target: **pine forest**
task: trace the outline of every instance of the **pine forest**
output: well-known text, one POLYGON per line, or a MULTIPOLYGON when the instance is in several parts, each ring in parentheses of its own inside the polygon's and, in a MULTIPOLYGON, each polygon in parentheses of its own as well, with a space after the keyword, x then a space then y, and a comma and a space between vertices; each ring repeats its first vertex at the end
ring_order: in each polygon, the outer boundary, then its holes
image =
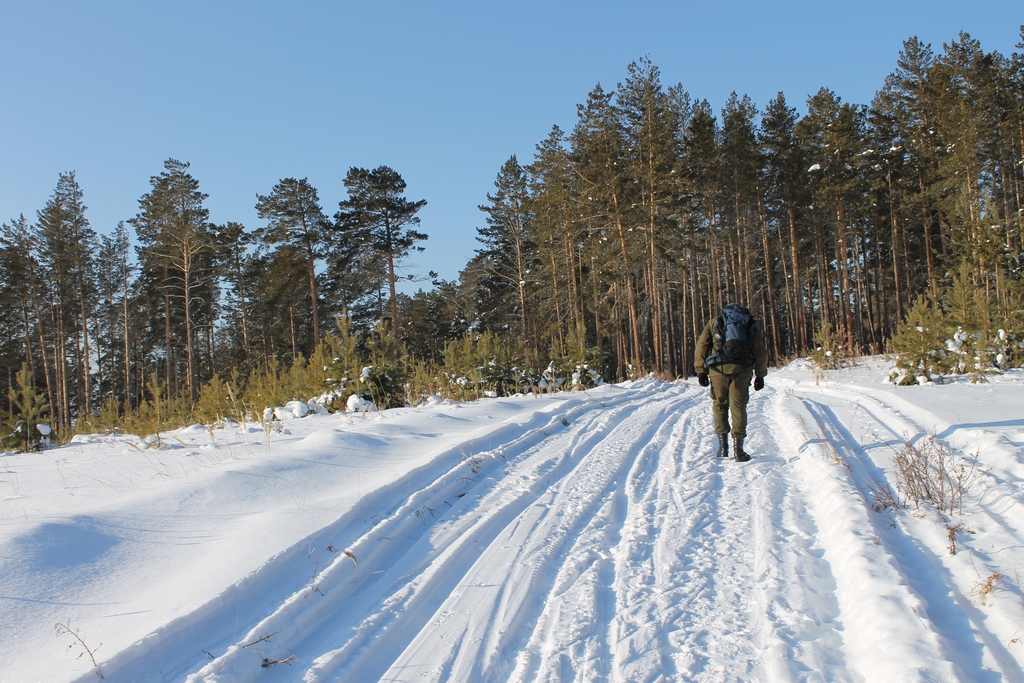
POLYGON ((308 179, 283 178, 273 187, 253 188, 260 225, 211 224, 201 184, 187 162, 168 159, 117 226, 92 226, 75 172, 60 173, 46 205, 3 223, 0 243, 0 433, 7 447, 35 448, 49 425, 58 441, 80 432, 115 430, 154 433, 165 427, 224 419, 273 420, 266 409, 295 399, 338 410, 373 402, 378 408, 409 405, 435 395, 459 399, 589 385, 654 373, 666 379, 693 375, 693 344, 703 325, 730 301, 744 303, 761 322, 773 365, 811 354, 823 368, 862 354, 898 353, 896 383, 910 383, 957 372, 978 378, 1024 362, 1024 31, 1011 56, 988 52, 965 32, 939 50, 910 38, 870 104, 855 104, 824 86, 798 107, 781 93, 765 104, 734 92, 719 112, 680 85, 666 86, 650 59, 634 61, 614 88, 598 85, 583 99, 571 130, 554 126, 529 160, 511 156, 497 171, 492 192, 481 198, 476 254, 454 282, 438 279, 411 295, 402 293, 406 258, 430 244, 417 214, 427 202, 390 166, 349 169, 340 205, 326 208, 308 179))

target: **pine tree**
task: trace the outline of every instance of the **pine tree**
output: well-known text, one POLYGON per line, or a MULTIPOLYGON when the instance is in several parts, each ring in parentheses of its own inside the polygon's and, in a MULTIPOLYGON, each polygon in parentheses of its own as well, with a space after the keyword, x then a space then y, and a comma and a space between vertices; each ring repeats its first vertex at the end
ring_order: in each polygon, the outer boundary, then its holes
POLYGON ((924 295, 918 297, 903 323, 891 340, 891 346, 898 355, 896 367, 890 379, 897 385, 917 384, 919 377, 929 382, 949 369, 946 342, 948 336, 948 325, 940 309, 932 304, 924 295))
POLYGON ((599 84, 589 93, 586 104, 577 106, 577 123, 570 137, 572 167, 580 182, 579 215, 584 229, 600 237, 601 252, 596 258, 617 264, 615 289, 624 294, 626 317, 624 327, 628 334, 622 341, 624 351, 619 355, 620 363, 629 362, 636 368, 645 368, 647 361, 641 331, 640 310, 636 282, 641 273, 637 271, 638 263, 642 265, 643 235, 636 228, 642 226, 637 183, 629 176, 626 161, 627 145, 620 111, 612 103, 614 92, 605 92, 599 84))
POLYGON ((143 275, 142 284, 150 301, 162 303, 161 315, 164 328, 164 355, 168 398, 175 396, 178 377, 178 352, 184 346, 185 395, 190 404, 198 398, 199 376, 199 347, 197 341, 197 324, 210 314, 201 304, 214 301, 214 240, 208 221, 208 210, 202 205, 208 196, 200 191, 198 181, 188 172, 189 164, 169 158, 164 164, 164 171, 150 180, 152 190, 139 199, 140 212, 130 222, 136 229, 140 245, 138 249, 143 275))
POLYGON ((428 291, 419 290, 411 297, 399 296, 401 318, 406 321, 404 342, 412 358, 425 362, 430 366, 440 364, 443 360, 445 344, 466 334, 472 314, 472 305, 456 282, 440 280, 434 282, 434 288, 428 291))
POLYGON ((908 279, 915 277, 909 268, 914 260, 908 253, 920 250, 925 271, 921 273, 927 285, 934 285, 938 267, 936 255, 935 239, 943 230, 940 210, 937 205, 935 184, 941 158, 945 153, 937 123, 937 101, 939 96, 934 79, 930 77, 934 63, 934 55, 929 44, 923 44, 915 36, 903 42, 903 49, 899 54, 895 71, 887 77, 873 104, 876 112, 893 120, 896 130, 891 141, 890 150, 897 153, 900 163, 889 170, 899 171, 895 176, 887 179, 891 184, 901 207, 906 207, 902 212, 903 236, 909 244, 904 260, 908 279))
POLYGON ((626 160, 623 171, 639 186, 639 207, 644 239, 642 252, 646 306, 649 311, 654 370, 675 374, 676 362, 671 350, 671 318, 668 299, 669 264, 674 252, 673 237, 677 227, 675 219, 680 208, 678 179, 673 175, 680 153, 680 138, 675 134, 681 127, 678 110, 662 87, 658 68, 646 58, 627 66, 628 78, 617 89, 616 104, 621 113, 626 144, 626 160))
POLYGON ((586 302, 592 301, 593 326, 596 343, 601 344, 602 336, 601 320, 604 315, 599 304, 603 291, 596 286, 587 297, 584 271, 592 269, 597 257, 592 248, 585 255, 579 245, 594 242, 582 229, 585 221, 579 220, 579 177, 573 170, 565 145, 564 132, 555 125, 546 139, 537 145, 534 162, 528 167, 531 226, 539 264, 537 292, 537 323, 540 337, 547 339, 563 353, 566 348, 567 327, 578 330, 586 327, 586 302))
MULTIPOLYGON (((899 320, 904 316, 914 275, 909 262, 908 228, 912 223, 906 213, 907 199, 909 195, 906 179, 908 174, 908 156, 903 146, 897 113, 891 105, 891 98, 881 90, 873 100, 868 113, 868 131, 871 139, 870 152, 877 165, 876 182, 872 185, 870 203, 874 208, 872 221, 875 226, 888 226, 888 257, 886 267, 891 278, 881 276, 882 266, 879 262, 880 286, 894 294, 895 316, 889 316, 889 301, 884 290, 882 297, 882 315, 883 337, 891 334, 892 318, 899 320), (887 280, 892 284, 891 291, 886 286, 887 280)), ((884 237, 878 236, 880 257, 884 237)), ((878 235, 885 235, 886 231, 883 227, 878 235)))
POLYGON ((404 345, 396 338, 387 322, 381 319, 366 340, 367 364, 355 385, 356 391, 364 398, 371 401, 380 408, 400 407, 407 404, 408 359, 404 345))
POLYGON ((16 385, 11 387, 8 396, 11 408, 12 421, 16 418, 13 434, 20 443, 25 452, 36 450, 41 446, 41 437, 46 438, 50 433, 48 425, 41 421, 49 412, 49 406, 45 398, 37 393, 31 371, 26 362, 16 375, 16 385), (42 430, 36 427, 41 424, 42 430))
POLYGON ((14 373, 26 362, 33 371, 37 366, 40 349, 34 348, 38 321, 35 316, 33 306, 34 296, 33 283, 39 272, 38 264, 31 251, 30 229, 27 219, 22 215, 8 223, 4 223, 0 229, 0 364, 7 370, 0 378, 4 383, 0 396, 6 403, 9 390, 14 386, 14 373))
POLYGON ((488 276, 486 285, 491 291, 495 308, 504 312, 503 319, 511 318, 518 323, 520 343, 525 350, 533 346, 530 339, 528 292, 534 288, 531 284, 537 277, 532 271, 538 267, 537 248, 532 238, 532 214, 529 208, 527 175, 514 155, 502 165, 495 181, 495 193, 487 195, 488 204, 477 207, 487 215, 485 227, 477 228, 477 239, 484 247, 476 252, 483 260, 488 276))
POLYGON ((60 174, 56 188, 44 208, 38 211, 33 240, 45 286, 50 330, 53 340, 52 359, 56 384, 55 418, 60 430, 69 431, 75 415, 87 416, 91 413, 92 391, 92 360, 89 324, 94 308, 94 279, 93 266, 96 254, 96 236, 85 216, 86 207, 83 203, 83 195, 73 172, 60 174))
POLYGON ((1012 203, 1020 203, 1020 187, 1012 182, 1019 166, 1020 128, 1012 125, 1016 103, 1008 95, 1012 82, 1008 62, 999 55, 984 52, 979 42, 962 32, 957 40, 945 45, 943 54, 937 58, 929 76, 935 81, 939 106, 936 127, 947 151, 939 158, 936 183, 940 192, 939 203, 948 231, 948 245, 944 242, 943 253, 954 268, 958 259, 967 258, 970 264, 972 284, 1004 303, 1010 294, 1006 284, 1006 274, 1018 268, 1018 264, 1007 257, 1014 244, 1013 228, 1021 218, 1012 203))
MULTIPOLYGON (((686 275, 692 292, 687 339, 687 343, 692 350, 692 343, 707 320, 717 314, 726 302, 739 300, 737 279, 734 264, 729 261, 730 229, 724 218, 724 209, 731 195, 723 178, 724 164, 721 131, 711 108, 705 99, 695 104, 685 130, 683 144, 684 153, 678 168, 682 179, 682 194, 686 202, 683 225, 687 240, 686 259, 692 264, 686 275)), ((692 365, 692 352, 687 355, 688 370, 692 365)))
POLYGON ((350 169, 344 182, 350 196, 339 203, 339 211, 335 217, 339 233, 336 238, 360 245, 365 245, 386 269, 383 274, 389 288, 392 329, 400 335, 401 327, 398 316, 398 304, 396 288, 398 266, 412 249, 423 250, 415 244, 427 239, 427 235, 414 229, 421 222, 417 214, 426 204, 426 200, 411 201, 402 196, 407 184, 397 172, 385 165, 372 170, 354 167, 350 169))
POLYGON ((796 109, 789 107, 781 91, 766 107, 761 122, 759 141, 765 155, 766 193, 767 209, 771 220, 776 224, 779 236, 787 251, 782 263, 788 259, 788 278, 792 285, 786 290, 790 337, 787 347, 791 352, 802 353, 808 348, 807 298, 804 287, 805 276, 803 252, 807 239, 801 222, 802 210, 810 203, 804 195, 805 185, 803 175, 808 166, 803 159, 795 134, 797 115, 796 109))
POLYGON ((99 367, 101 404, 111 397, 128 413, 132 408, 131 333, 133 305, 131 291, 136 266, 131 262, 129 236, 123 221, 118 223, 113 234, 101 236, 98 261, 103 267, 97 269, 96 280, 98 302, 97 317, 97 358, 99 367))
POLYGON ((222 274, 234 296, 232 304, 228 306, 228 314, 231 319, 230 329, 232 334, 241 333, 241 346, 246 375, 251 373, 253 365, 253 354, 250 343, 248 291, 250 287, 247 276, 248 265, 253 257, 248 252, 248 248, 255 240, 256 236, 246 232, 242 224, 235 222, 230 222, 221 226, 215 226, 214 231, 218 260, 222 274))
POLYGON ((313 336, 313 349, 319 344, 320 335, 319 314, 319 303, 316 268, 318 260, 324 256, 326 221, 319 203, 318 191, 305 179, 284 178, 280 181, 267 196, 257 195, 256 209, 260 218, 268 221, 268 225, 259 234, 264 243, 271 247, 279 247, 275 256, 280 257, 286 254, 304 261, 311 305, 313 336), (289 246, 286 251, 279 248, 285 245, 289 246))
POLYGON ((811 162, 808 173, 815 210, 813 214, 819 275, 819 291, 835 291, 836 295, 826 300, 829 305, 825 312, 829 320, 836 322, 845 346, 853 348, 855 339, 863 339, 861 308, 863 302, 854 270, 859 267, 860 260, 851 226, 860 211, 857 172, 863 150, 865 113, 863 107, 845 103, 832 91, 824 88, 808 99, 808 114, 798 124, 797 133, 804 146, 807 161, 811 162), (835 263, 835 274, 829 263, 835 263), (834 245, 834 253, 828 248, 834 245))

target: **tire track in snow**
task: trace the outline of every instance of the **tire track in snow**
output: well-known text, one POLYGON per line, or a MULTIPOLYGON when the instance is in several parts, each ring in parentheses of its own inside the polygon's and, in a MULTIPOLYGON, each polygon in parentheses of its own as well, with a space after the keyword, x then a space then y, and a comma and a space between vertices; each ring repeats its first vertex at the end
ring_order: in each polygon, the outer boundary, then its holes
MULTIPOLYGON (((811 523, 800 494, 785 485, 784 464, 765 425, 763 404, 752 405, 752 418, 762 420, 750 439, 751 448, 759 452, 754 464, 743 466, 713 458, 710 413, 703 391, 656 397, 664 406, 651 405, 628 416, 635 425, 619 424, 582 456, 584 461, 613 459, 613 474, 583 488, 584 498, 556 495, 540 513, 532 507, 510 525, 505 544, 492 554, 484 553, 456 591, 382 679, 553 681, 738 680, 762 676, 770 680, 844 680, 845 661, 834 649, 842 642, 833 579, 826 561, 802 554, 814 541, 804 528, 811 523), (545 544, 531 541, 556 537, 560 544, 576 535, 569 549, 545 554, 545 563, 515 572, 516 562, 499 560, 510 545, 520 566, 545 544), (755 571, 772 564, 776 583, 767 587, 755 571), (574 513, 565 509, 572 502, 589 508, 569 522, 574 513), (807 576, 809 585, 792 587, 791 576, 807 576), (778 656, 772 666, 763 661, 770 646, 778 656), (508 675, 510 653, 517 653, 514 670, 508 675), (778 522, 779 536, 763 530, 778 522), (778 521, 764 511, 781 510, 778 521)), ((588 471, 591 462, 581 462, 566 480, 588 471)))
MULTIPOLYGON (((744 579, 755 588, 750 595, 750 638, 755 647, 754 665, 748 668, 751 678, 772 681, 836 682, 852 680, 842 649, 844 627, 835 594, 836 582, 831 566, 824 558, 817 527, 810 513, 806 492, 798 485, 792 462, 792 454, 785 451, 774 416, 779 394, 773 387, 753 396, 749 408, 749 449, 754 453, 753 467, 741 467, 748 493, 749 518, 744 518, 744 527, 752 531, 745 540, 753 549, 753 560, 744 579)), ((720 679, 745 679, 733 670, 720 679)))
MULTIPOLYGON (((479 554, 488 538, 502 529, 501 521, 545 494, 545 485, 564 476, 577 466, 576 451, 587 452, 617 420, 616 415, 643 407, 656 384, 642 383, 626 393, 601 401, 567 402, 569 409, 551 416, 546 423, 525 425, 522 436, 475 457, 477 472, 471 475, 466 464, 441 472, 433 484, 415 491, 389 515, 350 547, 361 561, 357 568, 346 558, 339 556, 315 578, 315 583, 289 597, 225 653, 188 679, 192 681, 250 680, 262 673, 259 664, 263 656, 278 661, 293 651, 312 666, 302 674, 303 667, 291 667, 283 680, 373 680, 400 651, 399 645, 413 638, 434 604, 451 586, 479 554), (274 641, 243 650, 241 644, 276 631, 274 641), (518 460, 526 464, 517 471, 507 470, 503 478, 497 472, 518 460), (548 439, 565 445, 549 453, 543 445, 548 439), (350 667, 358 667, 358 675, 348 676, 350 667)), ((285 669, 279 666, 276 676, 284 675, 285 669)))
MULTIPOLYGON (((964 435, 956 434, 956 425, 940 419, 932 413, 886 391, 853 386, 845 393, 825 387, 816 388, 814 392, 802 392, 811 399, 817 395, 837 399, 839 403, 851 405, 864 412, 877 426, 879 430, 870 430, 874 434, 888 432, 894 438, 882 440, 880 436, 874 446, 880 450, 896 450, 906 443, 914 443, 935 433, 940 437, 951 432, 957 438, 945 440, 951 445, 973 452, 978 446, 964 435), (850 399, 850 394, 858 395, 856 400, 850 399)), ((991 470, 986 473, 986 485, 995 494, 989 497, 994 503, 978 501, 993 520, 1002 525, 1007 521, 1011 535, 1014 529, 1024 529, 1024 506, 1013 493, 1024 484, 1024 468, 1015 455, 1017 448, 1002 435, 996 434, 993 439, 1014 454, 1001 463, 997 470, 991 470)), ((988 432, 983 429, 977 429, 973 432, 988 432)))
MULTIPOLYGON (((649 488, 651 479, 659 475, 658 468, 666 461, 662 454, 677 452, 681 424, 689 419, 695 403, 703 399, 702 393, 689 392, 661 408, 655 417, 658 423, 651 426, 653 433, 650 439, 632 444, 628 471, 622 483, 616 482, 614 493, 578 540, 561 568, 553 591, 527 645, 520 654, 512 681, 619 680, 618 667, 612 650, 617 648, 623 586, 620 579, 624 562, 631 561, 623 552, 624 539, 631 535, 640 499, 649 488)), ((653 545, 648 538, 643 545, 647 553, 653 545)))
MULTIPOLYGON (((606 488, 588 488, 593 515, 586 524, 581 515, 574 525, 556 525, 558 542, 577 531, 573 547, 547 560, 547 573, 558 571, 545 594, 535 579, 546 571, 532 564, 518 574, 507 569, 517 565, 483 554, 475 566, 480 574, 465 580, 440 609, 381 680, 573 681, 740 680, 763 676, 769 680, 844 680, 845 662, 834 646, 842 642, 832 575, 825 560, 808 561, 799 551, 814 544, 811 536, 785 523, 810 523, 798 491, 789 493, 772 435, 764 427, 764 405, 752 404, 752 423, 760 419, 748 442, 758 458, 746 467, 713 458, 710 411, 703 391, 667 398, 668 406, 634 411, 628 419, 658 425, 623 427, 596 441, 583 460, 617 457, 619 475, 629 463, 623 483, 614 476, 606 488), (765 508, 787 511, 780 543, 762 530, 776 521, 763 516, 765 508), (778 586, 766 588, 755 573, 774 551, 778 586), (786 662, 764 663, 765 654, 771 644, 786 662), (789 587, 793 575, 809 576, 809 587, 789 587), (531 632, 519 647, 513 634, 528 627, 531 632), (509 679, 507 652, 517 652, 514 669, 509 679), (793 549, 787 540, 799 532, 803 542, 793 549), (481 602, 480 590, 500 595, 481 602), (619 456, 622 441, 632 445, 619 456), (756 635, 767 643, 759 648, 756 635)), ((512 521, 502 549, 514 546, 516 558, 531 557, 529 545, 553 514, 549 507, 535 517, 512 521)), ((556 516, 568 499, 550 499, 556 516)), ((590 465, 581 462, 572 475, 590 465)), ((344 674, 336 680, 359 680, 344 674)))
MULTIPOLYGON (((367 546, 358 543, 376 530, 386 535, 408 517, 423 522, 416 513, 426 516, 428 510, 469 491, 472 474, 465 457, 483 449, 490 457, 476 457, 482 474, 498 466, 504 456, 547 437, 545 432, 561 430, 560 419, 604 409, 635 398, 633 392, 616 391, 601 398, 581 393, 547 403, 535 411, 524 411, 498 424, 486 424, 466 434, 466 441, 440 449, 425 463, 362 497, 358 506, 269 560, 265 565, 198 608, 158 629, 103 663, 108 680, 129 682, 179 680, 190 672, 230 670, 227 660, 237 659, 239 646, 270 631, 256 632, 274 613, 274 608, 286 606, 282 612, 295 614, 295 624, 309 626, 331 609, 330 605, 302 606, 289 603, 313 592, 314 557, 310 554, 330 541, 340 549, 355 549, 360 554, 367 546), (152 659, 172 663, 159 673, 151 670, 152 659), (227 653, 210 662, 209 651, 227 653), (210 639, 210 633, 224 634, 220 640, 210 639)), ((317 550, 317 556, 325 554, 334 561, 322 567, 317 559, 315 579, 326 580, 352 563, 346 556, 317 550)), ((259 658, 243 667, 250 675, 240 675, 236 680, 249 680, 262 672, 259 658)), ((279 659, 288 656, 287 649, 272 654, 279 659)), ((338 432, 329 440, 349 437, 346 432, 338 432)), ((359 587, 354 584, 343 587, 351 593, 359 587)), ((433 447, 428 439, 422 443, 429 452, 433 447)))
MULTIPOLYGON (((538 629, 554 604, 564 604, 566 594, 575 594, 574 615, 568 628, 597 637, 579 637, 576 663, 589 681, 603 676, 609 659, 602 623, 610 620, 614 611, 614 597, 609 590, 613 572, 608 552, 622 519, 621 493, 628 470, 637 459, 637 452, 655 437, 658 427, 669 415, 676 396, 686 389, 672 388, 608 416, 599 432, 585 431, 593 437, 576 452, 577 464, 559 480, 551 483, 546 493, 509 523, 442 606, 439 617, 411 643, 382 680, 404 677, 406 671, 422 671, 430 680, 448 666, 454 680, 505 681, 524 660, 515 653, 529 653, 538 629), (456 651, 446 651, 444 641, 457 633, 464 645, 456 651)), ((532 458, 552 458, 563 446, 551 439, 532 458)))

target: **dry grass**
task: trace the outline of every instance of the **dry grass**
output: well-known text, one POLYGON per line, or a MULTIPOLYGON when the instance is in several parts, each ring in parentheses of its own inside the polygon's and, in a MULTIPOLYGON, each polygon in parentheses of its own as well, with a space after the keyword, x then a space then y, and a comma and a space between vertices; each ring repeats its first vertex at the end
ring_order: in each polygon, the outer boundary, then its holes
POLYGON ((828 443, 828 453, 832 461, 836 464, 850 472, 852 472, 852 468, 845 454, 823 433, 822 436, 822 440, 828 443))
POLYGON ((872 495, 873 499, 873 506, 875 511, 882 512, 890 509, 895 510, 905 507, 901 503, 899 495, 888 483, 883 483, 876 480, 868 485, 868 489, 872 495))
POLYGON ((895 487, 904 501, 913 503, 916 509, 923 503, 931 503, 940 511, 951 515, 955 513, 962 514, 964 499, 980 475, 977 454, 968 458, 957 452, 932 434, 915 442, 906 442, 893 456, 895 487))
POLYGON ((998 573, 994 573, 983 579, 979 579, 972 588, 970 592, 971 597, 977 600, 981 605, 985 605, 989 595, 995 592, 998 587, 998 583, 1001 579, 1005 578, 1003 574, 998 573))

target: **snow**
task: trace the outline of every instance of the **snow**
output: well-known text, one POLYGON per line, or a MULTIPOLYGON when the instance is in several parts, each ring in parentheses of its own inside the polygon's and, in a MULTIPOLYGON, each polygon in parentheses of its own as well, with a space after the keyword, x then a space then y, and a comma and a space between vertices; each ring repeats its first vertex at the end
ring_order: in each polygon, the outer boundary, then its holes
POLYGON ((371 401, 370 402, 355 394, 349 396, 346 406, 347 411, 351 413, 359 413, 372 412, 376 410, 376 406, 371 401))
POLYGON ((310 412, 309 402, 293 400, 288 402, 282 407, 276 407, 273 412, 275 419, 284 420, 296 419, 306 417, 310 412))
POLYGON ((802 360, 768 376, 766 390, 752 394, 747 442, 750 464, 716 460, 708 395, 693 380, 664 383, 651 378, 582 391, 507 397, 460 404, 433 397, 418 408, 316 414, 300 401, 272 410, 263 422, 183 429, 144 439, 128 435, 87 435, 41 453, 0 455, 0 630, 4 681, 160 681, 518 681, 971 681, 1024 680, 1024 595, 1018 582, 1024 559, 1024 373, 1013 370, 982 384, 955 381, 906 388, 884 384, 892 363, 872 359, 824 375, 802 360), (960 514, 941 514, 928 505, 883 509, 874 491, 895 481, 893 455, 908 442, 922 444, 932 436, 982 464, 960 514))

